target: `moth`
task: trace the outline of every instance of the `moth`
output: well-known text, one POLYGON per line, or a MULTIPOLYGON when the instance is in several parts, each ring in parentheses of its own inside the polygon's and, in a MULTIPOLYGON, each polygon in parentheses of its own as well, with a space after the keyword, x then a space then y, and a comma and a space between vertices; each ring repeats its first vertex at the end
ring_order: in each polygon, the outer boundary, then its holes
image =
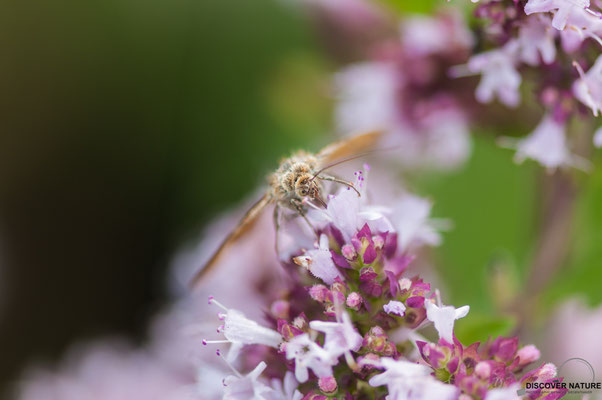
POLYGON ((381 135, 381 131, 370 131, 331 144, 314 154, 304 151, 297 151, 287 158, 282 159, 277 170, 267 177, 268 188, 264 196, 255 203, 245 214, 237 225, 226 237, 205 265, 195 274, 190 283, 191 288, 197 285, 215 266, 218 260, 227 248, 247 233, 267 206, 274 204, 274 222, 276 230, 278 233, 281 208, 288 208, 301 215, 313 230, 311 222, 306 217, 306 204, 309 200, 315 205, 326 208, 322 195, 322 181, 330 181, 345 185, 359 193, 352 183, 339 178, 325 174, 327 169, 347 161, 369 154, 374 147, 381 135))

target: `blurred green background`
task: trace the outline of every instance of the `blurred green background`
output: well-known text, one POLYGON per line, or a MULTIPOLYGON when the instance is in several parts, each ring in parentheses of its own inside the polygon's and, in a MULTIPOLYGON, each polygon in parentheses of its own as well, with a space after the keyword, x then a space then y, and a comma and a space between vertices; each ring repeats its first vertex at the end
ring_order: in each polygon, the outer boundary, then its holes
MULTIPOLYGON (((330 140, 332 100, 329 96, 329 79, 338 66, 328 58, 307 17, 283 1, 185 0, 151 0, 24 2, 2 1, 0 24, 1 141, 0 146, 0 344, 0 381, 3 387, 14 381, 23 366, 33 362, 56 360, 71 342, 112 334, 126 333, 135 340, 143 340, 146 321, 166 299, 165 276, 170 256, 180 243, 197 235, 203 224, 253 191, 282 155, 297 147, 316 149, 330 140)), ((457 172, 410 176, 412 188, 435 200, 434 216, 453 219, 455 227, 435 254, 437 268, 448 286, 444 300, 456 305, 471 304, 473 320, 458 322, 460 339, 470 340, 511 331, 512 321, 495 313, 491 274, 501 266, 503 282, 514 282, 519 292, 534 250, 541 199, 538 194, 544 174, 535 164, 514 165, 511 152, 496 147, 491 133, 476 134, 473 158, 457 172)), ((574 245, 561 279, 555 279, 543 298, 550 305, 575 292, 585 292, 593 305, 602 300, 598 285, 602 276, 602 247, 596 244, 602 234, 602 163, 597 154, 598 169, 590 175, 579 175, 574 245)), ((406 3, 391 1, 399 10, 406 3)))

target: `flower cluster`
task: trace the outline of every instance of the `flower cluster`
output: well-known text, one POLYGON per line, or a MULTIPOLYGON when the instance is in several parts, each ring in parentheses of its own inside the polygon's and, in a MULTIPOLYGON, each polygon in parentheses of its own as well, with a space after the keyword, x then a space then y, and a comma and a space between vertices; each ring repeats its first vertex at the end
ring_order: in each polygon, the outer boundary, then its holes
POLYGON ((446 168, 456 166, 464 161, 470 152, 469 132, 467 111, 471 103, 470 90, 447 75, 447 70, 453 66, 466 61, 474 42, 473 36, 459 13, 447 11, 432 17, 412 17, 403 20, 399 28, 399 38, 393 36, 371 45, 368 59, 346 67, 334 77, 337 100, 335 116, 339 131, 345 133, 378 128, 387 131, 386 145, 397 147, 401 153, 397 160, 408 167, 446 168))
MULTIPOLYGON (((480 102, 488 103, 496 98, 509 107, 517 107, 521 100, 520 86, 523 80, 529 80, 536 97, 545 109, 543 120, 527 138, 512 142, 503 141, 517 150, 516 160, 521 161, 525 158, 532 158, 551 170, 565 165, 587 170, 588 163, 570 151, 565 130, 572 117, 587 118, 587 107, 595 118, 599 113, 600 71, 602 60, 599 56, 602 41, 598 35, 601 29, 599 12, 590 7, 590 1, 540 0, 516 1, 495 0, 480 4, 474 13, 484 24, 483 42, 491 49, 472 56, 464 66, 466 74, 481 74, 481 80, 474 93, 480 102)), ((598 145, 601 134, 596 132, 593 142, 598 145)))
MULTIPOLYGON (((334 77, 336 98, 335 119, 342 133, 379 128, 388 132, 384 145, 399 145, 396 161, 404 166, 453 167, 465 160, 470 151, 468 133, 473 125, 495 128, 499 121, 509 120, 509 112, 521 113, 515 119, 531 120, 529 113, 543 115, 539 124, 524 138, 500 138, 500 145, 516 150, 515 162, 521 162, 527 158, 534 159, 549 170, 568 166, 588 171, 590 163, 580 156, 587 149, 577 148, 577 140, 570 139, 577 134, 569 129, 572 119, 588 122, 578 128, 593 131, 602 106, 601 54, 602 14, 595 3, 585 0, 476 0, 473 23, 469 24, 460 15, 467 3, 454 2, 453 6, 432 16, 402 17, 397 30, 387 18, 374 19, 375 13, 365 13, 361 27, 363 34, 373 39, 363 44, 362 51, 334 77), (538 104, 543 107, 516 110, 525 94, 531 104, 538 104), (496 100, 514 111, 485 107, 496 100), (387 25, 386 33, 373 38, 367 34, 387 25)), ((331 2, 313 0, 329 10, 330 24, 341 31, 340 18, 333 17, 334 10, 325 6, 331 2)), ((593 132, 593 145, 602 147, 602 127, 593 132)), ((379 9, 376 2, 364 0, 366 9, 379 9)), ((339 14, 346 14, 341 5, 339 14)), ((384 9, 379 15, 387 14, 384 9)))
MULTIPOLYGON (((245 376, 232 367, 235 373, 224 380, 224 398, 233 399, 329 399, 344 395, 348 398, 429 399, 479 399, 518 398, 517 391, 529 382, 548 382, 556 377, 556 368, 548 363, 525 374, 525 369, 539 358, 539 351, 532 345, 519 348, 517 338, 498 338, 482 345, 463 346, 454 334, 455 321, 468 315, 470 306, 456 307, 442 304, 440 294, 418 276, 409 273, 416 251, 434 232, 427 217, 410 229, 393 219, 395 207, 376 207, 346 188, 329 198, 326 209, 314 209, 307 217, 319 234, 313 249, 301 248, 284 265, 289 275, 288 288, 273 299, 264 325, 248 319, 241 312, 227 308, 210 296, 209 303, 222 309, 217 317, 224 322, 217 329, 223 340, 202 340, 205 345, 230 343, 230 350, 223 363, 236 363, 252 371, 245 376), (435 331, 439 339, 431 342, 425 338, 435 331), (515 393, 510 397, 501 397, 505 393, 515 393)), ((558 399, 566 393, 553 392, 529 391, 529 399, 558 399)), ((355 185, 366 195, 366 173, 357 172, 355 185)))

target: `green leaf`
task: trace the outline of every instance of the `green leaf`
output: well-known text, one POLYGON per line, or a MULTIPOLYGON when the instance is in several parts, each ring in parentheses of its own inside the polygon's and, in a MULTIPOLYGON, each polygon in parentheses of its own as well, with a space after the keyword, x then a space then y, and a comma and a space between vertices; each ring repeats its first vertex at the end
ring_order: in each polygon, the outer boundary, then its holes
POLYGON ((489 337, 494 338, 498 336, 506 336, 510 335, 515 325, 514 317, 494 316, 487 314, 483 314, 470 312, 465 318, 456 321, 454 332, 456 336, 464 345, 468 345, 478 341, 485 342, 489 337))

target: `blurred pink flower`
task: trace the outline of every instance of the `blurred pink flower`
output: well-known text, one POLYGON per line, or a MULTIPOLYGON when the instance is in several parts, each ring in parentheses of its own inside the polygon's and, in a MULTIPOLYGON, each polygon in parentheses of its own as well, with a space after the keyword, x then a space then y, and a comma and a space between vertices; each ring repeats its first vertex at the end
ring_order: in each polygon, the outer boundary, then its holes
POLYGON ((571 154, 567 146, 565 132, 565 124, 559 122, 551 115, 545 115, 542 120, 533 132, 526 137, 517 141, 508 138, 502 139, 502 145, 516 149, 515 161, 519 163, 524 161, 526 158, 530 158, 538 162, 545 167, 551 170, 561 167, 569 166, 586 170, 588 169, 589 165, 587 161, 575 155, 571 154))
POLYGON ((571 23, 574 18, 578 18, 579 14, 587 12, 584 10, 590 6, 590 0, 529 0, 525 6, 525 13, 528 15, 535 13, 545 13, 555 11, 552 23, 553 27, 559 30, 565 29, 566 25, 571 23))
POLYGON ((556 46, 554 41, 556 36, 556 31, 550 28, 550 21, 548 17, 543 15, 539 15, 526 19, 524 24, 520 26, 518 40, 520 45, 519 56, 522 61, 532 66, 539 66, 540 57, 545 64, 550 64, 555 60, 556 54, 556 46))
POLYGON ((495 388, 489 391, 488 392, 484 400, 520 400, 523 398, 517 394, 517 393, 520 388, 521 387, 517 384, 504 388, 495 388))
POLYGON ((516 68, 517 56, 517 50, 519 50, 519 44, 515 41, 510 41, 502 48, 489 51, 472 56, 467 65, 469 71, 473 73, 480 73, 482 77, 475 94, 478 101, 485 103, 489 103, 496 97, 505 105, 511 107, 516 107, 520 102, 520 96, 519 89, 522 79, 516 68))
POLYGON ((223 400, 230 400, 267 399, 267 396, 274 390, 257 379, 266 368, 267 364, 264 362, 260 362, 253 370, 246 375, 243 376, 238 373, 235 375, 230 375, 224 379, 223 383, 224 387, 223 400))
POLYGON ((453 92, 444 89, 448 67, 464 60, 473 42, 472 36, 460 14, 450 12, 431 17, 414 17, 403 20, 400 26, 400 38, 382 44, 383 49, 375 50, 372 60, 350 65, 335 76, 335 86, 337 97, 335 116, 338 131, 346 133, 375 129, 384 129, 387 133, 381 145, 396 149, 389 156, 404 167, 450 168, 462 163, 470 152, 469 132, 467 119, 453 92))
POLYGON ((413 248, 419 247, 423 245, 438 246, 441 242, 441 236, 437 230, 438 227, 445 227, 447 224, 446 220, 434 220, 430 218, 432 203, 430 200, 408 193, 399 196, 392 207, 392 210, 390 218, 395 229, 398 234, 398 245, 403 251, 413 248))
POLYGON ((437 17, 421 16, 415 16, 403 19, 400 25, 400 30, 402 46, 408 53, 418 57, 422 57, 430 55, 443 54, 456 51, 463 51, 473 47, 475 39, 465 22, 458 13, 449 11, 437 17))
MULTIPOLYGON (((584 301, 575 298, 567 301, 557 306, 544 330, 544 338, 545 346, 543 351, 547 359, 559 365, 570 358, 578 357, 587 360, 593 367, 595 371, 602 371, 602 346, 594 345, 599 342, 599 333, 602 329, 602 306, 591 308, 584 301)), ((561 375, 573 377, 578 377, 587 372, 579 363, 569 363, 562 368, 561 375)))
POLYGON ((90 346, 74 348, 58 370, 53 372, 33 368, 22 379, 17 398, 21 400, 190 400, 201 399, 196 389, 194 381, 188 377, 179 375, 172 371, 147 352, 130 350, 127 346, 108 343, 101 343, 90 346))
POLYGON ((338 24, 348 29, 359 30, 366 28, 372 27, 377 24, 382 22, 384 18, 384 11, 375 3, 369 0, 288 0, 291 1, 297 1, 316 8, 325 13, 327 17, 331 19, 331 23, 338 24))
POLYGON ((593 66, 589 69, 587 73, 584 73, 580 65, 576 63, 574 63, 580 74, 580 79, 575 82, 573 86, 573 92, 576 98, 588 107, 592 109, 594 116, 597 116, 602 108, 602 56, 598 56, 593 66))

